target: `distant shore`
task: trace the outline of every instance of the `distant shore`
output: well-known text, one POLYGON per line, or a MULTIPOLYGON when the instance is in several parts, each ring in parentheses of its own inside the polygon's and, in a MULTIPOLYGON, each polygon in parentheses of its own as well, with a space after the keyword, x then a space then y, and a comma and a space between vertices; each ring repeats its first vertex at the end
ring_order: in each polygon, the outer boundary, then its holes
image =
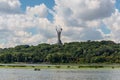
POLYGON ((113 69, 116 68, 120 68, 120 64, 0 64, 0 68, 29 68, 27 69, 32 68, 36 69, 34 68, 39 69, 76 69, 89 68, 96 68, 94 69, 101 68, 109 68, 113 69))

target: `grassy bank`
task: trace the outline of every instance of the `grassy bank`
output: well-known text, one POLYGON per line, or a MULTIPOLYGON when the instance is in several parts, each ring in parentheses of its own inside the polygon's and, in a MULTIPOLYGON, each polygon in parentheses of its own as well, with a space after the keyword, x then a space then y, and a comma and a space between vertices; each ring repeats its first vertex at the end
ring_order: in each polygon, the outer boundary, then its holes
POLYGON ((120 65, 117 64, 113 65, 97 64, 88 64, 74 65, 34 65, 20 64, 0 64, 0 68, 26 68, 30 69, 28 68, 41 69, 76 69, 89 68, 96 68, 94 69, 101 68, 109 68, 113 69, 116 68, 120 68, 120 65))

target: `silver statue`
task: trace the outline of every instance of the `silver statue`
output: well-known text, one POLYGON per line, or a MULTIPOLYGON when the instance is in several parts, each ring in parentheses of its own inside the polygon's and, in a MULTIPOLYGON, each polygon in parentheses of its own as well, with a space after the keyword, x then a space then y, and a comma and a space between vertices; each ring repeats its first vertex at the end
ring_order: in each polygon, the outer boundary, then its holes
POLYGON ((57 41, 58 45, 62 45, 61 36, 62 28, 60 27, 56 27, 57 34, 58 38, 58 43, 57 41))

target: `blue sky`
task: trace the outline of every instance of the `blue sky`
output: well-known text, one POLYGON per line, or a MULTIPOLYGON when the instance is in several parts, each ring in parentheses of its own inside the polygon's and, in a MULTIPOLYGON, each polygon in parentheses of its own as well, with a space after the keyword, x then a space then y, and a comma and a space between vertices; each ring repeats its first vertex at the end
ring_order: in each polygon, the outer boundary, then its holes
POLYGON ((55 29, 59 24, 63 29, 61 38, 63 42, 81 41, 92 40, 112 40, 116 42, 120 42, 120 36, 119 38, 120 28, 120 0, 116 0, 116 3, 114 3, 114 0, 0 0, 0 34, 3 34, 1 35, 0 36, 1 40, 0 41, 0 48, 7 47, 13 47, 17 45, 29 44, 30 45, 36 45, 42 43, 56 43, 57 41, 57 37, 55 29))
MULTIPOLYGON (((53 9, 54 5, 55 5, 55 1, 53 0, 20 0, 21 4, 22 4, 21 7, 24 12, 27 6, 35 7, 33 6, 38 5, 44 3, 49 9, 53 9)), ((103 22, 100 26, 101 31, 105 34, 110 34, 111 30, 110 32, 110 28, 109 30, 108 28, 103 22)), ((120 12, 120 0, 116 0, 115 8, 116 7, 120 12)), ((53 16, 50 14, 49 13, 47 17, 52 23, 53 19, 53 16)), ((34 32, 34 29, 31 29, 31 32, 33 30, 34 32)))
POLYGON ((53 8, 55 4, 54 0, 20 0, 21 4, 21 7, 24 12, 27 6, 29 6, 33 7, 33 6, 42 4, 43 2, 48 8, 52 9, 53 8))
MULTIPOLYGON (((20 0, 21 4, 21 8, 23 12, 25 11, 27 6, 35 7, 33 6, 38 5, 39 5, 43 3, 50 9, 54 9, 53 8, 55 4, 55 1, 53 0, 20 0)), ((116 7, 120 12, 120 0, 116 0, 115 8, 116 7)), ((50 14, 48 14, 48 19, 52 21, 53 20, 53 16, 50 14)))
MULTIPOLYGON (((54 7, 55 3, 55 1, 53 0, 20 0, 21 4, 21 7, 24 12, 27 6, 33 6, 38 5, 44 3, 48 8, 52 9, 54 7)), ((120 11, 120 0, 116 0, 116 5, 115 5, 117 9, 119 9, 120 11)))
POLYGON ((116 0, 116 5, 115 5, 117 9, 119 9, 120 12, 120 0, 116 0))
MULTIPOLYGON (((44 3, 48 8, 52 10, 55 5, 55 1, 53 0, 20 0, 21 4, 21 8, 23 12, 25 11, 27 6, 33 7, 37 5, 43 4, 44 3)), ((116 7, 120 12, 120 0, 116 0, 115 8, 116 7)), ((49 13, 47 17, 52 23, 53 19, 53 16, 50 14, 49 13)), ((104 28, 100 28, 104 30, 103 31, 107 31, 104 33, 107 33, 111 31, 107 30, 107 28, 104 29, 104 28)), ((103 26, 105 27, 105 25, 103 26)))
MULTIPOLYGON (((20 0, 21 4, 21 8, 23 12, 25 11, 27 6, 33 7, 37 5, 43 4, 44 3, 48 8, 52 10, 55 4, 54 0, 20 0)), ((53 16, 50 14, 49 13, 47 17, 52 23, 53 19, 53 16)))
MULTIPOLYGON (((25 11, 27 6, 35 7, 33 6, 38 5, 39 5, 43 3, 50 9, 54 9, 53 8, 55 4, 55 1, 53 0, 20 0, 21 4, 22 11, 25 11)), ((109 34, 110 32, 110 31, 106 26, 105 24, 101 24, 101 29, 105 34, 109 34)), ((116 0, 115 8, 116 7, 120 12, 120 0, 116 0)), ((50 14, 49 13, 47 17, 52 23, 53 19, 53 16, 50 14)))

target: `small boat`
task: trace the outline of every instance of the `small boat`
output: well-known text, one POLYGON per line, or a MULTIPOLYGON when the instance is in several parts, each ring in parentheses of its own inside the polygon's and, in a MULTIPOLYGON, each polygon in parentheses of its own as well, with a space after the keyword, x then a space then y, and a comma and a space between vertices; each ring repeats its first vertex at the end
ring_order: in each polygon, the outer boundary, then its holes
POLYGON ((42 69, 36 68, 35 67, 34 71, 40 71, 42 69))

